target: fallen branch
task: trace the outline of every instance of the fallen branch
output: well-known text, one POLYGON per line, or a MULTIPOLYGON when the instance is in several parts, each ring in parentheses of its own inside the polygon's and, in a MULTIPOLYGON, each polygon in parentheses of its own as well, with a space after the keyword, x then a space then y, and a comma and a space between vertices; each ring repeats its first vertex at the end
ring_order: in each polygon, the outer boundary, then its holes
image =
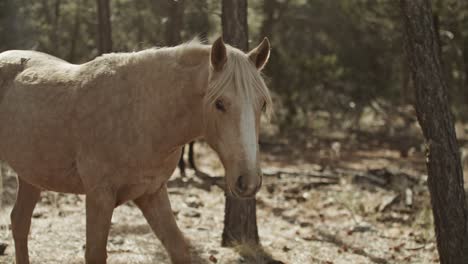
POLYGON ((292 171, 268 168, 263 170, 263 175, 265 176, 272 177, 291 176, 301 176, 331 180, 338 181, 340 177, 336 175, 329 172, 325 172, 315 171, 304 172, 292 171))

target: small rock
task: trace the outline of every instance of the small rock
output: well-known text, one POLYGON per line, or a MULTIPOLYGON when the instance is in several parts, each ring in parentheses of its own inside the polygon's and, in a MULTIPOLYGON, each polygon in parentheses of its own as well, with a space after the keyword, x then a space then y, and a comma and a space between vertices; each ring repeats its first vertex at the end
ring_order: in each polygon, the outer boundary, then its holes
POLYGON ((299 223, 300 227, 305 228, 303 227, 308 227, 313 225, 313 223, 305 221, 299 223))
POLYGON ((200 200, 199 202, 198 198, 191 196, 193 197, 188 197, 185 202, 185 204, 189 207, 196 208, 203 207, 204 205, 200 200))
POLYGON ((209 260, 214 263, 217 263, 217 258, 212 255, 210 255, 209 260))
POLYGON ((34 212, 32 216, 32 218, 42 218, 43 214, 42 212, 34 212))
POLYGON ((386 195, 383 197, 382 201, 379 205, 377 209, 379 212, 383 212, 384 211, 394 203, 396 202, 399 197, 399 194, 393 193, 392 194, 386 195))
POLYGON ((266 188, 266 190, 269 192, 267 193, 273 194, 275 190, 275 188, 276 186, 272 184, 271 185, 267 185, 266 188))
POLYGON ((201 215, 198 211, 192 210, 185 212, 182 214, 187 217, 199 218, 201 215))
POLYGON ((373 227, 370 224, 366 223, 362 223, 358 225, 353 227, 352 231, 353 233, 355 232, 362 233, 370 231, 373 231, 373 227))
POLYGON ((115 245, 120 245, 124 244, 125 240, 120 236, 117 236, 112 238, 111 237, 110 242, 115 245))
POLYGON ((275 207, 272 209, 272 213, 276 216, 281 216, 281 214, 286 210, 283 208, 275 207))

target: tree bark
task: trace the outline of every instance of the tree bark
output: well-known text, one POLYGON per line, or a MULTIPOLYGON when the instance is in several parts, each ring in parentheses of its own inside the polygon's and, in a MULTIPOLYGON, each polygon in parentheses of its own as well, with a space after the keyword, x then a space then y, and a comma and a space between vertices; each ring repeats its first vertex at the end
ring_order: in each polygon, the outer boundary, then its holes
POLYGON ((77 2, 76 0, 76 6, 75 8, 73 30, 71 36, 69 53, 68 57, 68 61, 71 62, 75 62, 77 41, 80 29, 81 19, 81 15, 80 17, 81 12, 82 0, 78 0, 77 2))
POLYGON ((184 0, 167 0, 167 5, 168 19, 166 25, 165 31, 166 39, 166 45, 170 46, 174 46, 180 44, 182 40, 181 35, 183 25, 184 11, 184 0))
MULTIPOLYGON (((224 228, 222 236, 222 246, 232 246, 240 243, 259 244, 259 240, 256 216, 256 202, 255 198, 249 199, 238 199, 226 194, 225 214, 224 223, 224 228)), ((248 51, 248 38, 247 15, 247 0, 222 0, 222 28, 224 41, 244 51, 248 51)))
POLYGON ((51 36, 53 52, 58 52, 60 47, 59 37, 60 35, 60 26, 61 4, 61 0, 55 0, 54 7, 54 16, 53 20, 51 36))
POLYGON ((108 53, 112 51, 112 35, 110 17, 110 4, 109 0, 96 0, 97 5, 98 17, 98 30, 97 35, 98 43, 98 50, 99 54, 108 53))
POLYGON ((273 31, 273 27, 276 21, 275 17, 275 13, 278 7, 278 3, 277 0, 264 0, 262 8, 263 8, 264 19, 263 20, 260 31, 261 33, 260 38, 267 37, 271 39, 271 38, 273 31))
POLYGON ((416 99, 415 106, 418 119, 427 143, 427 156, 428 186, 430 191, 438 250, 441 263, 468 263, 468 226, 463 179, 463 174, 453 120, 446 94, 447 86, 444 80, 440 60, 440 51, 434 26, 430 0, 399 0, 405 28, 405 44, 416 92, 416 99))
POLYGON ((3 202, 3 164, 0 160, 0 210, 2 210, 3 202))
POLYGON ((222 28, 224 41, 246 52, 248 48, 248 37, 247 14, 247 0, 222 0, 222 28))
POLYGON ((5 50, 14 49, 19 49, 19 25, 22 19, 18 19, 18 5, 17 1, 11 0, 5 0, 0 2, 0 21, 1 25, 0 30, 1 37, 0 38, 0 52, 5 50))

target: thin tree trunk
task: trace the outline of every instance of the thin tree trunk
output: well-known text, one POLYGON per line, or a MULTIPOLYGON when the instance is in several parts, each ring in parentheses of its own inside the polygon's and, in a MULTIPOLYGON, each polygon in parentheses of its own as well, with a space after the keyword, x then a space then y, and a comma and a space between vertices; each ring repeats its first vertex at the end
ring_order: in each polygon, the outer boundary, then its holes
POLYGON ((73 30, 71 37, 69 54, 68 59, 69 62, 73 62, 75 61, 76 53, 76 45, 80 29, 81 18, 80 13, 81 15, 81 10, 82 0, 77 0, 75 9, 73 30))
POLYGON ((224 41, 242 50, 247 51, 248 47, 248 36, 247 13, 247 0, 222 0, 222 28, 224 41))
POLYGON ((59 29, 60 22, 61 0, 55 0, 54 7, 54 15, 53 22, 52 33, 51 37, 52 41, 53 52, 58 53, 59 53, 59 49, 60 45, 59 41, 59 37, 60 27, 59 29))
POLYGON ((3 176, 4 178, 3 173, 3 164, 0 160, 0 211, 2 210, 3 202, 3 176))
POLYGON ((97 5, 98 17, 98 33, 97 31, 98 37, 98 50, 99 54, 108 53, 112 51, 112 35, 110 17, 110 5, 109 0, 96 0, 97 5))
POLYGON ((18 3, 13 0, 5 0, 1 5, 2 9, 0 12, 0 19, 6 24, 3 24, 1 29, 0 34, 2 34, 0 44, 0 52, 4 50, 14 49, 18 49, 19 39, 19 26, 21 19, 18 19, 18 3))
POLYGON ((405 28, 407 54, 416 91, 416 99, 415 106, 418 119, 427 142, 427 155, 428 185, 431 197, 438 249, 441 263, 468 263, 468 250, 467 215, 463 182, 463 174, 453 120, 446 95, 447 88, 440 62, 440 52, 434 25, 430 0, 400 0, 400 4, 405 28))
MULTIPOLYGON (((235 198, 229 195, 226 195, 224 226, 222 237, 222 246, 232 246, 241 243, 259 244, 259 240, 256 216, 256 202, 255 198, 249 199, 241 199, 235 198)), ((248 48, 247 6, 247 0, 222 0, 222 27, 224 40, 225 42, 247 52, 248 48)))
MULTIPOLYGON (((457 31, 460 32, 459 38, 461 39, 460 43, 462 55, 462 64, 461 62, 463 74, 462 92, 464 100, 468 100, 468 36, 460 33, 468 26, 468 16, 464 15, 462 19, 457 21, 457 31)), ((460 1, 454 10, 454 11, 458 11, 457 15, 460 10, 468 10, 468 3, 465 1, 460 1)))
POLYGON ((166 26, 165 32, 166 36, 166 44, 169 46, 174 46, 180 44, 182 40, 181 35, 183 25, 184 11, 184 0, 167 0, 168 4, 167 9, 168 7, 168 20, 166 26))
POLYGON ((209 31, 210 33, 210 26, 208 10, 209 9, 207 0, 202 0, 197 2, 196 7, 197 12, 200 14, 199 20, 200 20, 198 28, 194 29, 197 31, 193 32, 189 32, 192 33, 197 33, 199 37, 202 42, 207 42, 208 36, 209 31))
POLYGON ((468 36, 464 36, 462 41, 462 45, 461 50, 463 54, 463 64, 462 62, 464 75, 463 78, 463 84, 462 88, 464 97, 464 100, 468 100, 468 36))
POLYGON ((288 9, 290 0, 285 0, 281 1, 275 0, 263 0, 263 4, 262 6, 264 17, 262 24, 260 28, 260 40, 267 36, 270 40, 273 38, 273 34, 274 28, 277 22, 280 21, 284 14, 288 9))
POLYGON ((143 12, 145 12, 146 7, 143 1, 135 1, 134 4, 135 4, 135 8, 138 10, 136 16, 134 23, 136 27, 137 35, 136 33, 137 43, 137 47, 138 49, 142 49, 149 43, 144 43, 144 38, 146 34, 145 21, 144 22, 143 12))
POLYGON ((271 39, 271 37, 273 30, 273 25, 275 21, 275 13, 277 6, 277 1, 275 0, 264 0, 262 8, 263 8, 264 19, 262 23, 261 30, 260 29, 261 34, 260 38, 267 37, 271 39))

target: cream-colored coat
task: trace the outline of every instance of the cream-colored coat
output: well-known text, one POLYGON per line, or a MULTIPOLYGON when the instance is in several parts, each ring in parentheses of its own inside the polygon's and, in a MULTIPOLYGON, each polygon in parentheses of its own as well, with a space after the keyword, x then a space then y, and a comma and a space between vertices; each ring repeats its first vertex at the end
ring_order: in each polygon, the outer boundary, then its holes
MULTIPOLYGON (((207 102, 206 95, 214 93, 210 90, 210 82, 224 74, 222 69, 229 63, 229 58, 236 56, 249 62, 256 75, 260 76, 255 67, 261 68, 268 58, 269 46, 265 41, 248 56, 224 44, 219 39, 213 47, 192 43, 172 48, 152 49, 134 53, 108 54, 81 65, 74 65, 49 55, 32 51, 8 51, 0 54, 0 159, 5 161, 19 174, 19 187, 17 201, 12 213, 12 226, 18 264, 29 263, 27 250, 27 239, 32 211, 42 190, 86 194, 87 224, 86 263, 105 263, 107 235, 114 207, 129 200, 134 200, 168 251, 174 263, 190 263, 188 248, 173 218, 165 184, 175 168, 180 155, 181 146, 194 139, 214 135, 214 139, 208 141, 220 155, 226 168, 232 168, 232 180, 227 180, 230 191, 240 186, 245 189, 232 193, 250 195, 259 188, 257 159, 244 166, 234 157, 246 154, 245 150, 254 146, 231 147, 222 136, 216 136, 220 125, 230 122, 218 120, 224 114, 226 120, 241 120, 223 113, 216 113, 207 102), (228 154, 227 147, 237 155, 228 154), (236 185, 241 177, 243 182, 236 185)), ((230 100, 229 105, 239 105, 242 99, 239 93, 217 91, 217 99, 230 100)), ((258 136, 258 122, 250 131, 240 131, 244 134, 251 133, 253 138, 258 136)), ((257 121, 259 112, 256 99, 251 111, 257 121)), ((237 116, 241 116, 241 107, 233 108, 238 110, 237 116)), ((270 102, 267 95, 264 100, 270 102)))

